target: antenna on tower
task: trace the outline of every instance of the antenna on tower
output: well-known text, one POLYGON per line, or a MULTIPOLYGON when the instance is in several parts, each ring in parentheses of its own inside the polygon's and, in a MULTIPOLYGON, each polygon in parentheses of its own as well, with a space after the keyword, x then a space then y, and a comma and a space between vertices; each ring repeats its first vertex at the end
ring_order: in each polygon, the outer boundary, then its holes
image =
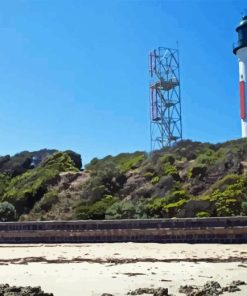
POLYGON ((179 53, 178 49, 173 49, 164 47, 160 47, 152 51, 149 56, 150 88, 150 127, 151 147, 151 151, 172 145, 177 141, 182 139, 182 130, 181 107, 180 81, 179 60, 179 53))

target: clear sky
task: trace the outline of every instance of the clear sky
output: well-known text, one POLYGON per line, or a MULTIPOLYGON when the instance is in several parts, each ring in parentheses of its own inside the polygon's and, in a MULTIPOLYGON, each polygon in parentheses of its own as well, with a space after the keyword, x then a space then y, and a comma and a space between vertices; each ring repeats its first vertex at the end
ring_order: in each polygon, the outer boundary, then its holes
POLYGON ((0 4, 0 155, 11 154, 24 150, 37 150, 43 148, 72 149, 82 154, 84 162, 88 162, 91 158, 138 150, 150 150, 149 123, 148 52, 158 46, 175 47, 178 39, 180 52, 183 134, 186 139, 215 142, 219 142, 241 137, 240 121, 237 59, 232 53, 232 43, 237 39, 235 28, 241 18, 241 14, 247 6, 246 0, 241 1, 177 0, 89 0, 2 0, 0 4))

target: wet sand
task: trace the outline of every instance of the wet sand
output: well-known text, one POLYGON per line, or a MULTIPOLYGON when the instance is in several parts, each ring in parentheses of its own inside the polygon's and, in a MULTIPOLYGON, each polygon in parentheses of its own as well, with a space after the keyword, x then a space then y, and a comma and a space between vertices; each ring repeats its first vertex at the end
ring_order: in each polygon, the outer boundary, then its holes
MULTIPOLYGON (((116 243, 114 244, 90 244, 38 245, 0 245, 0 265, 1 283, 8 283, 12 285, 28 285, 33 286, 40 285, 45 292, 52 292, 56 296, 82 296, 100 295, 104 293, 110 293, 117 296, 126 295, 128 291, 138 288, 165 287, 174 295, 185 295, 178 293, 179 286, 187 284, 201 285, 210 280, 216 280, 222 285, 227 285, 233 280, 242 280, 247 281, 247 245, 193 244, 158 244, 116 243)), ((224 295, 247 296, 247 286, 241 286, 241 291, 224 295)))

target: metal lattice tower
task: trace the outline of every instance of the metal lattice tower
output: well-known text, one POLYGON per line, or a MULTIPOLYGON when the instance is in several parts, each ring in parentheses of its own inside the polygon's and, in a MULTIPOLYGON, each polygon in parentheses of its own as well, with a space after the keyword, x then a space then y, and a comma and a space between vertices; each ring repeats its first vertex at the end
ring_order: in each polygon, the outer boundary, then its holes
POLYGON ((179 60, 179 54, 178 49, 160 47, 157 49, 152 51, 149 56, 150 88, 150 125, 151 147, 151 151, 172 145, 177 141, 182 139, 182 131, 181 108, 180 85, 179 60))

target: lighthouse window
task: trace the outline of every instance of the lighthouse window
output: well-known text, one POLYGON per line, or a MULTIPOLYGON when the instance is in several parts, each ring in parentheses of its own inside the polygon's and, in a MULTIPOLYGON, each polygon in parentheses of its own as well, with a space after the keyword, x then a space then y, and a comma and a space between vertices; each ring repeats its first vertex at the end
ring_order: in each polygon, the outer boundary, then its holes
POLYGON ((243 79, 243 74, 241 74, 241 79, 243 79))

